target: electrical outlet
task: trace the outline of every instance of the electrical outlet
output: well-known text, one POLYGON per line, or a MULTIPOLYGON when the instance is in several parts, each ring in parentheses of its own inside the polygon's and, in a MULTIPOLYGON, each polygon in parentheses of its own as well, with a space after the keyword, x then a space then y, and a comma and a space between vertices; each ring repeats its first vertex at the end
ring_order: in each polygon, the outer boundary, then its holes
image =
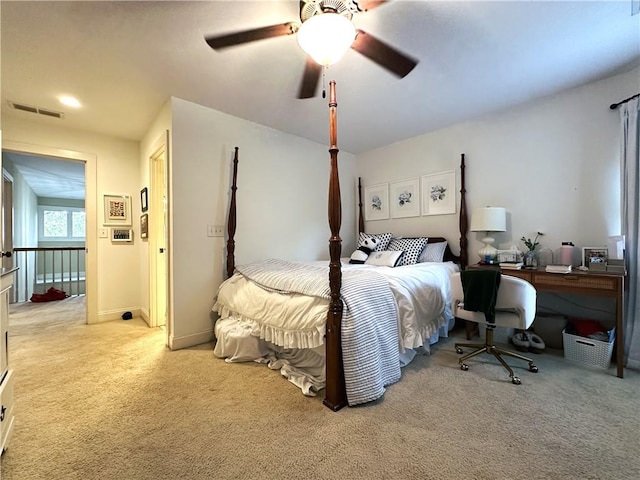
POLYGON ((207 225, 207 236, 210 237, 223 237, 224 235, 224 226, 222 225, 207 225))

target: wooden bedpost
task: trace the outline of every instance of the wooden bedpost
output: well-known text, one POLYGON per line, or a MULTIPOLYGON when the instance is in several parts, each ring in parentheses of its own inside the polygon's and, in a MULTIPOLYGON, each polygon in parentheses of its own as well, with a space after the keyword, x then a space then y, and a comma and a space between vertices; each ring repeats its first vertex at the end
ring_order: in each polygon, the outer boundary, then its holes
POLYGON ((358 233, 365 233, 364 218, 363 211, 362 196, 362 192, 361 177, 358 177, 358 233))
POLYGON ((330 259, 329 272, 330 293, 331 297, 327 318, 325 343, 326 359, 326 384, 324 404, 335 412, 347 404, 344 376, 341 340, 341 328, 343 305, 340 293, 342 279, 340 258, 342 241, 339 235, 341 224, 341 200, 338 170, 337 117, 336 113, 337 105, 335 86, 335 81, 331 80, 329 90, 329 123, 331 168, 329 185, 328 216, 331 235, 329 242, 330 259))
POLYGON ((235 147, 235 150, 233 162, 233 172, 230 204, 227 223, 228 227, 227 254, 227 259, 226 263, 227 267, 227 279, 233 275, 235 267, 235 259, 234 255, 235 249, 235 242, 234 238, 236 230, 236 201, 237 179, 238 155, 238 147, 235 147))
POLYGON ((460 167, 461 173, 461 198, 459 222, 460 238, 460 251, 461 267, 465 269, 468 264, 467 238, 468 224, 466 204, 465 169, 465 156, 464 152, 461 156, 461 163, 460 167))

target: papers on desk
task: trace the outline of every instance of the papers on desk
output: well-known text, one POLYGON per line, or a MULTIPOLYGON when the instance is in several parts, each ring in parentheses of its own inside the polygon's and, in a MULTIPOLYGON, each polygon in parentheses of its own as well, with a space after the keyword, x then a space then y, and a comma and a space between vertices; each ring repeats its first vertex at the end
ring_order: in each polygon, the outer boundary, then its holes
POLYGON ((572 269, 572 265, 548 265, 545 267, 545 271, 551 273, 559 273, 564 274, 571 273, 572 269))

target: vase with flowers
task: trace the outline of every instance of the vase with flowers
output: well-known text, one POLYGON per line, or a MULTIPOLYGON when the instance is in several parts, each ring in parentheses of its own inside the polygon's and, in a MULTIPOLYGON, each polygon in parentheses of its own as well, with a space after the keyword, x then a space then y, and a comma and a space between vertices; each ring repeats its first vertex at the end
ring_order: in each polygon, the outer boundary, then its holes
POLYGON ((533 241, 529 238, 521 237, 521 242, 522 240, 528 250, 524 254, 524 266, 528 268, 537 268, 537 256, 536 249, 540 244, 538 241, 539 237, 545 235, 541 232, 537 232, 537 234, 533 240, 533 241))

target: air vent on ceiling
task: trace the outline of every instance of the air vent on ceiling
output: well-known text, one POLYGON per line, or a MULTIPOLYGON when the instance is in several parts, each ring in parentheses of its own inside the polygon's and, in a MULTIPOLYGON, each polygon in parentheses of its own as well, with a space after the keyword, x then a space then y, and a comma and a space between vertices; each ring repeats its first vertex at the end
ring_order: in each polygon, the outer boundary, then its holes
POLYGON ((42 108, 21 104, 15 102, 9 101, 9 105, 14 109, 26 112, 38 114, 46 116, 51 117, 62 119, 64 118, 64 113, 42 108))

